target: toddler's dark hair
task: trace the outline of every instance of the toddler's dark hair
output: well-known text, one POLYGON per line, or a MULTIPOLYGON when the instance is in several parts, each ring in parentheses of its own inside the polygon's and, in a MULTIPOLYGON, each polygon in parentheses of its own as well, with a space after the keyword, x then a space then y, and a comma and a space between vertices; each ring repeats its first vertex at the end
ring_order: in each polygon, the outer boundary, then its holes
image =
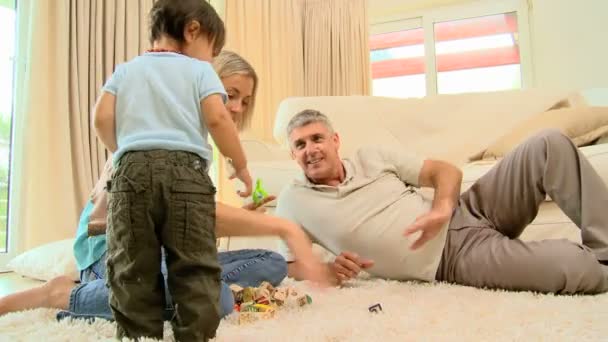
POLYGON ((213 7, 206 0, 157 0, 150 11, 150 42, 152 43, 157 40, 164 34, 180 42, 184 42, 184 29, 188 23, 194 20, 198 21, 201 26, 202 33, 207 35, 208 40, 214 40, 214 54, 219 53, 225 44, 225 28, 223 22, 213 7))

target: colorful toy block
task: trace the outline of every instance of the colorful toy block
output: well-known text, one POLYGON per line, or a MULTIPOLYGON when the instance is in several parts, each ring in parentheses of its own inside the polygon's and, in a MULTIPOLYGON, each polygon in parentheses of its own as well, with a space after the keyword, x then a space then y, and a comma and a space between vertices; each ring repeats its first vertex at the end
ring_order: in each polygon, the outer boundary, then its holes
POLYGON ((230 286, 234 296, 236 304, 234 309, 239 314, 239 324, 243 324, 253 322, 262 319, 269 319, 274 317, 276 309, 280 306, 284 306, 294 307, 308 305, 312 303, 312 299, 309 295, 299 292, 293 287, 275 287, 268 282, 262 282, 258 288, 248 287, 243 288, 237 285, 230 286))
POLYGON ((308 304, 312 304, 312 298, 308 295, 303 295, 299 297, 298 297, 297 301, 298 301, 299 306, 303 306, 308 304))

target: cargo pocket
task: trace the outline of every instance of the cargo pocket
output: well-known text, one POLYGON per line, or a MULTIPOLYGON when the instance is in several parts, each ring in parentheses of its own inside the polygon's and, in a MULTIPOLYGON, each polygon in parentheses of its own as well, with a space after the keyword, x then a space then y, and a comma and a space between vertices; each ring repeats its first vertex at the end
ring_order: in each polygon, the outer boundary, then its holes
POLYGON ((215 248, 215 199, 214 201, 215 188, 211 185, 204 185, 188 180, 176 180, 171 188, 171 210, 169 227, 173 231, 169 234, 173 237, 173 243, 176 248, 184 252, 198 254, 203 254, 212 250, 211 247, 215 248))
MULTIPOLYGON (((149 170, 146 163, 128 163, 118 169, 110 183, 109 198, 108 223, 112 228, 112 232, 109 233, 115 236, 109 236, 109 243, 113 243, 124 250, 125 255, 123 257, 130 261, 130 255, 139 249, 148 247, 146 243, 146 234, 153 234, 153 229, 148 229, 147 211, 145 204, 149 195, 147 191, 150 187, 149 170)), ((121 253, 118 249, 114 252, 121 253)))
POLYGON ((109 257, 115 260, 128 259, 124 261, 130 261, 128 257, 129 251, 133 248, 134 240, 132 229, 132 223, 129 197, 129 193, 123 192, 111 192, 109 195, 108 219, 107 240, 109 257))

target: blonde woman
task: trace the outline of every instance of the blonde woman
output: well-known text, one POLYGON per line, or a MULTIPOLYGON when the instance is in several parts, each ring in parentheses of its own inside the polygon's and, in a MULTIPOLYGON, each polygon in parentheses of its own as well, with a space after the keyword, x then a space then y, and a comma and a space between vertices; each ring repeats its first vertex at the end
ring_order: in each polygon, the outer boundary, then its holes
MULTIPOLYGON (((108 164, 83 210, 79 221, 74 248, 74 252, 81 279, 80 284, 76 284, 69 277, 61 276, 53 279, 39 287, 13 294, 0 299, 0 315, 10 312, 41 307, 61 309, 57 318, 72 317, 113 319, 108 300, 108 290, 105 280, 106 238, 104 231, 107 217, 105 183, 111 170, 108 164)), ((324 283, 326 272, 312 254, 310 241, 300 228, 286 220, 256 212, 256 208, 275 198, 271 196, 257 206, 250 204, 241 209, 217 203, 216 210, 216 236, 269 235, 281 236, 295 252, 300 254, 303 260, 308 260, 309 278, 324 283)), ((271 251, 254 249, 218 252, 219 263, 222 269, 222 286, 220 300, 222 317, 232 312, 234 304, 234 299, 227 285, 256 286, 266 280, 277 286, 287 274, 287 265, 285 259, 279 254, 271 251)), ((213 65, 223 84, 228 96, 226 107, 240 132, 247 127, 251 121, 258 83, 258 79, 254 69, 246 60, 234 52, 223 51, 213 60, 213 65)), ((170 320, 174 312, 171 300, 166 290, 166 301, 165 318, 170 320)), ((166 282, 166 267, 163 259, 162 271, 166 282)))

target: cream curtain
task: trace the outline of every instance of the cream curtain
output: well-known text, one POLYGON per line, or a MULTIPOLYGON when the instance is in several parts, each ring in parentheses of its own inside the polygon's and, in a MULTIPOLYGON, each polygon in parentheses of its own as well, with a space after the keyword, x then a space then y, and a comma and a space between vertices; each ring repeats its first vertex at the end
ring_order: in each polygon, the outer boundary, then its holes
POLYGON ((367 0, 306 0, 304 8, 303 20, 304 28, 304 86, 306 96, 370 95, 370 86, 369 49, 368 44, 369 28, 367 14, 367 0))
POLYGON ((253 124, 247 135, 263 140, 272 141, 272 129, 274 121, 274 113, 279 102, 287 96, 302 95, 303 71, 303 52, 301 14, 302 8, 300 0, 288 1, 264 0, 226 0, 226 19, 227 43, 226 48, 237 52, 249 61, 255 69, 259 77, 259 85, 253 124))
MULTIPOLYGON (((227 37, 227 43, 226 48, 238 53, 251 63, 259 77, 259 85, 252 127, 242 135, 247 138, 255 138, 267 141, 273 141, 272 131, 276 109, 280 101, 287 96, 303 96, 303 53, 302 30, 302 0, 287 1, 277 0, 225 0, 225 18, 227 37)), ((218 198, 227 204, 239 205, 240 199, 236 196, 233 184, 227 180, 223 160, 220 160, 218 171, 218 198)))
POLYGON ((19 0, 18 5, 18 18, 20 30, 17 51, 14 152, 13 156, 13 177, 11 181, 11 233, 19 234, 17 250, 27 249, 54 240, 73 237, 79 213, 103 166, 107 154, 93 133, 90 121, 91 110, 104 80, 110 75, 115 65, 136 56, 147 47, 147 14, 154 0, 19 0))
POLYGON ((69 73, 70 129, 72 136, 72 152, 77 203, 81 205, 85 202, 92 187, 98 179, 108 155, 104 147, 98 140, 91 125, 90 114, 104 82, 111 74, 116 64, 126 61, 142 53, 149 47, 148 38, 148 14, 153 4, 153 0, 90 0, 86 1, 70 0, 69 31, 70 40, 68 48, 70 55, 69 73))

